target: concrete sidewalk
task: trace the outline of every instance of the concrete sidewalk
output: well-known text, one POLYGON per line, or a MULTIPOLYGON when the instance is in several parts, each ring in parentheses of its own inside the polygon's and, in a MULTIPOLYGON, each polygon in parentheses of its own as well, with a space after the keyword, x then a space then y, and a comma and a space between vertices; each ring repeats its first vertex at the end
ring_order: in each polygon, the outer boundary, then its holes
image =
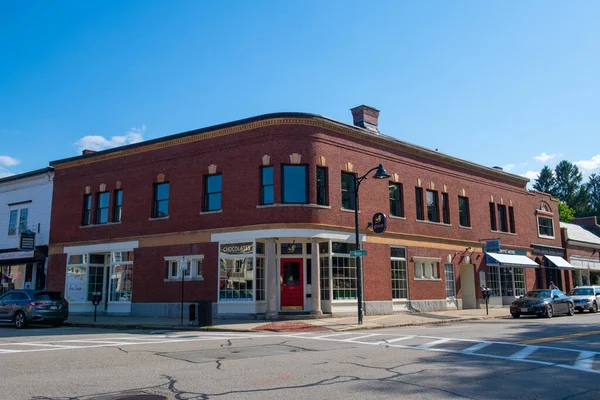
POLYGON ((315 319, 273 320, 239 319, 213 319, 213 326, 201 327, 194 325, 189 325, 185 319, 184 324, 180 324, 180 318, 162 318, 122 316, 98 316, 95 324, 92 316, 79 316, 73 315, 65 322, 66 326, 124 329, 184 330, 221 331, 238 332, 261 331, 307 331, 320 330, 343 331, 395 327, 428 325, 510 317, 508 308, 491 308, 487 316, 485 309, 445 311, 421 313, 403 313, 387 315, 364 316, 363 325, 357 325, 357 316, 333 317, 326 317, 315 319))

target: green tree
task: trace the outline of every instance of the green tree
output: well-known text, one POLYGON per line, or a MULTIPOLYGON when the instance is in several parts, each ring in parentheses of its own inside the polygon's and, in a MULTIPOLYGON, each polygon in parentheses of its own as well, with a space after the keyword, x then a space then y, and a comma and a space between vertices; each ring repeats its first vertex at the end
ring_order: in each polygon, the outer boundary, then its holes
POLYGON ((554 176, 552 170, 548 166, 544 166, 534 184, 533 183, 533 188, 538 191, 552 194, 556 184, 554 176))
POLYGON ((588 181, 586 185, 589 198, 589 204, 591 211, 596 217, 600 217, 600 176, 596 174, 591 174, 588 181))
POLYGON ((567 205, 561 201, 560 200, 558 204, 559 206, 559 213, 560 221, 565 222, 570 222, 575 216, 575 211, 567 205))
POLYGON ((573 209, 577 210, 578 206, 577 201, 581 199, 580 194, 581 183, 583 179, 582 174, 577 166, 566 160, 562 160, 555 168, 555 180, 554 193, 557 198, 573 209))

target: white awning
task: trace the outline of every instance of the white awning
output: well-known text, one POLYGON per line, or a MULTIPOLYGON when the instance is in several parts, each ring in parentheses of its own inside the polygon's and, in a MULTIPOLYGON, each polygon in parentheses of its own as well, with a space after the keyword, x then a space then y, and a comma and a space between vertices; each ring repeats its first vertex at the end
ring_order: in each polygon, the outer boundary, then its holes
POLYGON ((592 258, 585 257, 571 256, 570 259, 570 263, 576 268, 583 269, 596 270, 600 270, 600 260, 592 258))
POLYGON ((553 256, 545 255, 544 257, 550 261, 553 265, 560 269, 574 269, 574 266, 561 257, 557 256, 553 256))
POLYGON ((529 258, 523 255, 502 254, 498 253, 485 253, 489 258, 487 264, 492 266, 511 267, 539 267, 539 265, 535 262, 529 258))

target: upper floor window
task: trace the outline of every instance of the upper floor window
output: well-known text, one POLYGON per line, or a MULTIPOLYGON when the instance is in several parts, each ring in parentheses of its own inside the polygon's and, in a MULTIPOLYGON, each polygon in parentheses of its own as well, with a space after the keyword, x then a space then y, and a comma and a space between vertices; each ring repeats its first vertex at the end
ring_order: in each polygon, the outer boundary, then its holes
POLYGON ((108 223, 109 217, 109 206, 110 192, 102 192, 97 194, 96 211, 96 215, 95 224, 103 224, 108 223))
POLYGON ((389 192, 390 212, 391 216, 404 217, 403 199, 403 195, 402 184, 398 183, 390 182, 389 185, 389 192))
POLYGON ((319 167, 319 165, 316 169, 316 175, 317 197, 317 205, 329 205, 328 198, 328 171, 326 167, 319 167))
POLYGON ((502 232, 508 232, 508 225, 506 207, 507 206, 500 204, 497 205, 498 214, 499 230, 502 232))
POLYGON ((510 231, 511 233, 515 233, 516 231, 515 223, 514 208, 511 206, 510 205, 508 209, 509 213, 509 221, 510 231))
POLYGON ((115 190, 114 195, 113 217, 113 222, 120 222, 122 218, 122 202, 123 190, 121 189, 117 189, 119 190, 115 190))
POLYGON ((450 224, 450 219, 449 202, 448 195, 447 193, 443 193, 441 194, 442 204, 442 219, 443 223, 448 224, 450 224))
POLYGON ((165 259, 168 263, 168 274, 167 279, 179 280, 183 277, 185 277, 184 279, 203 279, 203 263, 204 255, 192 255, 190 256, 185 256, 185 260, 184 264, 181 264, 181 257, 165 257, 165 259))
POLYGON ((438 196, 437 191, 427 190, 426 189, 427 212, 427 217, 428 221, 433 222, 439 222, 439 211, 438 196))
POLYGON ((19 231, 22 232, 26 230, 27 230, 28 220, 28 208, 24 208, 20 210, 19 219, 19 231))
POLYGON ((282 165, 282 203, 290 203, 303 204, 308 203, 308 165, 282 165))
POLYGON ((460 226, 466 227, 470 227, 471 226, 470 222, 470 218, 469 199, 466 197, 460 196, 458 197, 459 213, 459 222, 460 226))
POLYGON ((264 205, 273 204, 274 202, 274 170, 273 166, 265 166, 261 168, 261 195, 260 204, 264 205))
POLYGON ((495 204, 490 202, 489 204, 490 220, 490 224, 492 232, 497 230, 496 209, 495 204))
POLYGON ((205 176, 205 190, 204 207, 204 211, 217 211, 222 209, 222 174, 216 175, 209 175, 205 176))
POLYGON ((538 216, 538 227, 539 235, 542 236, 554 237, 553 220, 552 218, 542 217, 543 216, 538 216))
POLYGON ((91 220, 92 200, 92 195, 90 194, 85 194, 83 200, 83 204, 82 221, 81 225, 86 226, 91 224, 91 220))
POLYGON ((342 172, 341 177, 341 184, 342 206, 343 209, 354 210, 356 205, 355 204, 355 174, 346 172, 342 172))
POLYGON ((415 190, 416 212, 416 219, 419 220, 424 220, 424 214, 423 193, 423 189, 418 187, 415 190))
POLYGON ((17 222, 19 210, 12 210, 10 211, 9 220, 8 235, 11 236, 16 235, 17 231, 17 222))
POLYGON ((152 217, 154 218, 167 217, 169 214, 169 183, 159 183, 154 185, 153 206, 153 210, 152 217))

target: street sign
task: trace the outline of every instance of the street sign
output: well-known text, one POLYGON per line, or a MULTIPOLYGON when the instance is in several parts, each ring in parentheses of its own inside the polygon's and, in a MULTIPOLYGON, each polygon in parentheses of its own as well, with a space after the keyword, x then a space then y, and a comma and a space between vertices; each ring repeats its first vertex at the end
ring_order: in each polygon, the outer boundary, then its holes
POLYGON ((375 214, 374 213, 372 220, 372 224, 373 232, 377 234, 385 232, 387 227, 387 219, 385 214, 380 212, 379 212, 375 214))
POLYGON ((500 240, 488 240, 487 242, 486 240, 485 251, 486 252, 498 252, 500 249, 500 240))
POLYGON ((350 256, 356 257, 357 256, 365 256, 367 255, 367 251, 365 250, 353 250, 350 252, 350 256))

